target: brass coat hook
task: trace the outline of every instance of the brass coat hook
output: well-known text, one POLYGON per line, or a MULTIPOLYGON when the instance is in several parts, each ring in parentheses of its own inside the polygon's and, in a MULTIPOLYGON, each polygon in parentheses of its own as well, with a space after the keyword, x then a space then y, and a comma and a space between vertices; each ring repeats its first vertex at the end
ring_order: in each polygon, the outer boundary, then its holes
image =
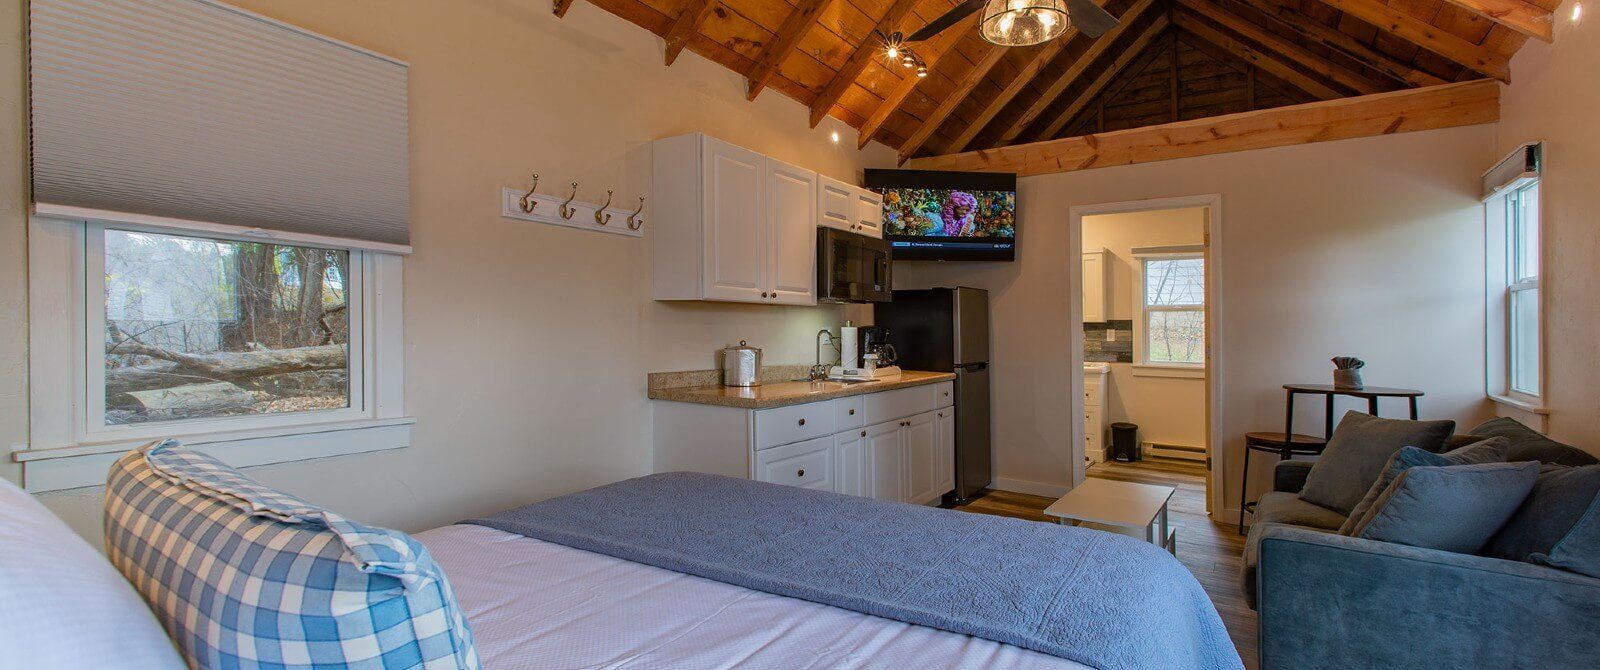
POLYGON ((596 223, 602 226, 608 225, 612 215, 609 213, 604 213, 605 209, 610 206, 614 191, 607 189, 607 200, 596 211, 594 215, 596 223))
POLYGON ((532 176, 533 184, 527 192, 522 195, 519 202, 520 209, 525 213, 531 213, 537 206, 538 202, 533 199, 539 178, 539 174, 535 173, 532 176))
POLYGON ((571 219, 577 209, 569 206, 575 200, 578 187, 578 182, 571 182, 572 194, 559 206, 559 212, 563 219, 571 219))
POLYGON ((629 230, 639 230, 645 221, 640 216, 644 208, 645 196, 639 196, 639 208, 627 217, 627 222, 629 230))

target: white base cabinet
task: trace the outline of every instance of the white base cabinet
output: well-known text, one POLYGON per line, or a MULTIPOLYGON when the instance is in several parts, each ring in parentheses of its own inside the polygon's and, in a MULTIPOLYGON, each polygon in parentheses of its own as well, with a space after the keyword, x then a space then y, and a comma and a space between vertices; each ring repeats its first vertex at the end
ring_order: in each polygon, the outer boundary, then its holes
POLYGON ((934 504, 954 488, 955 423, 950 381, 928 385, 770 409, 752 410, 666 401, 654 401, 654 472, 685 470, 751 478, 755 480, 915 504, 934 504))

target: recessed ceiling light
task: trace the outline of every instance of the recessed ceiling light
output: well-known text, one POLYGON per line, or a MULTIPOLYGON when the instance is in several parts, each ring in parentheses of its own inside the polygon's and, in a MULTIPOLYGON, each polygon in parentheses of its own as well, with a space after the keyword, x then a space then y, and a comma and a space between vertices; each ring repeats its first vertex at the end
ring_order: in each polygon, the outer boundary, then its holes
POLYGON ((840 142, 841 138, 839 132, 836 130, 832 131, 830 137, 832 142, 836 144, 840 142))
POLYGON ((1575 24, 1580 23, 1582 16, 1582 4, 1575 2, 1572 7, 1570 14, 1570 23, 1575 24))

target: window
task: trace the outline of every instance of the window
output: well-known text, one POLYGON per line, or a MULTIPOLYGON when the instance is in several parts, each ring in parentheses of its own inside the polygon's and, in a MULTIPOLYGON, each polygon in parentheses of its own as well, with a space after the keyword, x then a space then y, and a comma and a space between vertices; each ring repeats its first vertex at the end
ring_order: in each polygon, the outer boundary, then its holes
POLYGON ((1508 386, 1511 392, 1535 398, 1541 396, 1540 373, 1540 348, 1539 182, 1534 181, 1512 189, 1504 198, 1507 260, 1505 283, 1506 289, 1508 352, 1506 357, 1508 386))
POLYGON ((95 273, 104 283, 88 295, 102 297, 97 308, 104 324, 91 324, 90 352, 103 352, 96 366, 94 419, 89 430, 153 423, 346 410, 353 407, 352 384, 352 332, 360 333, 360 290, 352 291, 361 277, 352 275, 351 257, 360 251, 214 239, 97 227, 94 257, 103 259, 103 267, 95 273))
POLYGON ((1139 285, 1136 292, 1137 318, 1135 322, 1136 361, 1143 366, 1200 369, 1205 365, 1205 261, 1202 251, 1172 253, 1144 254, 1136 252, 1135 257, 1139 263, 1139 285))

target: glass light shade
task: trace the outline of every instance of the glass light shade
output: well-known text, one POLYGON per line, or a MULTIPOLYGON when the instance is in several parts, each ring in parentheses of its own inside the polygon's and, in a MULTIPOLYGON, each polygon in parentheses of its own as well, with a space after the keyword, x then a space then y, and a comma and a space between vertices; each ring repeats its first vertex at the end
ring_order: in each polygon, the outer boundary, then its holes
POLYGON ((1070 25, 1070 18, 1062 0, 988 0, 983 9, 980 25, 980 34, 985 40, 998 45, 1012 47, 1034 45, 1054 39, 1064 33, 1070 25))

